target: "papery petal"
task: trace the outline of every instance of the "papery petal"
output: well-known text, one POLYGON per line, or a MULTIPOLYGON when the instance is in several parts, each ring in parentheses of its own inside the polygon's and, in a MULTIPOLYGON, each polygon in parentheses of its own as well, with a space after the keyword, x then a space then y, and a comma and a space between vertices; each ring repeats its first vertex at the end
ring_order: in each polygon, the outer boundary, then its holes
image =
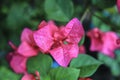
POLYGON ((87 32, 87 36, 90 37, 91 41, 91 43, 90 50, 93 51, 101 51, 103 46, 104 42, 102 38, 103 37, 103 33, 97 28, 95 28, 87 32))
POLYGON ((82 44, 79 48, 79 53, 81 54, 82 53, 86 53, 85 48, 82 44))
POLYGON ((102 50, 103 44, 104 43, 100 41, 102 40, 96 39, 91 39, 91 43, 90 50, 93 51, 98 51, 102 50))
POLYGON ((120 0, 117 0, 117 7, 120 14, 120 0))
POLYGON ((26 64, 27 58, 23 56, 19 55, 14 55, 11 60, 10 63, 11 68, 17 73, 25 73, 26 71, 26 64))
POLYGON ((66 42, 67 41, 71 43, 79 43, 79 42, 83 36, 84 34, 84 30, 82 25, 78 19, 77 18, 73 18, 66 26, 64 32, 64 34, 67 38, 66 42))
POLYGON ((77 57, 79 52, 79 48, 77 44, 70 44, 66 45, 63 45, 59 47, 55 48, 52 50, 50 50, 50 53, 54 59, 55 59, 58 64, 64 67, 67 67, 71 60, 72 59, 77 57))
POLYGON ((52 34, 53 35, 57 30, 58 32, 58 28, 55 24, 54 21, 49 21, 48 23, 50 30, 52 34))
POLYGON ((38 47, 39 45, 39 47, 43 52, 47 52, 51 47, 54 42, 53 41, 52 34, 54 33, 52 33, 49 25, 48 25, 44 27, 35 32, 34 33, 34 39, 37 45, 38 47))
POLYGON ((19 46, 18 48, 18 52, 19 54, 24 56, 27 57, 36 56, 38 52, 38 50, 34 48, 34 47, 30 45, 26 42, 22 42, 19 46))
POLYGON ((28 28, 25 28, 22 32, 21 36, 21 40, 22 42, 25 41, 30 44, 34 44, 33 33, 33 31, 28 28))
POLYGON ((46 21, 43 21, 39 24, 38 29, 42 28, 48 24, 46 21))
POLYGON ((30 74, 26 73, 22 78, 21 80, 36 80, 33 74, 30 74))
POLYGON ((106 55, 111 56, 109 57, 114 57, 114 50, 117 49, 118 46, 116 44, 116 40, 118 39, 118 35, 117 37, 116 33, 112 32, 106 32, 104 36, 103 35, 104 43, 104 44, 101 51, 102 52, 106 55))

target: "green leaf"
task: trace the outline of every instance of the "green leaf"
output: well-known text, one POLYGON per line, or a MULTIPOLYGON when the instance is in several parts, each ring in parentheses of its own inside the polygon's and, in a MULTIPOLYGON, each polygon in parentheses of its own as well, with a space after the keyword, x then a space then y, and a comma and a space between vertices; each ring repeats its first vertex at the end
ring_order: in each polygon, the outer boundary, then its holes
POLYGON ((44 6, 46 14, 47 14, 48 19, 52 19, 58 21, 66 22, 70 20, 73 14, 73 4, 71 0, 45 0, 45 6, 44 6))
POLYGON ((57 68, 51 69, 49 73, 49 74, 51 78, 51 80, 78 80, 80 70, 79 69, 71 68, 67 68, 59 67, 57 68))
POLYGON ((0 66, 0 80, 20 80, 21 76, 22 75, 19 75, 13 72, 4 66, 0 66))
POLYGON ((40 54, 34 57, 30 58, 29 57, 27 64, 28 72, 33 73, 36 71, 39 71, 41 76, 46 76, 48 72, 51 67, 52 63, 52 59, 49 55, 38 53, 40 54))
POLYGON ((116 4, 116 0, 92 0, 92 4, 102 9, 111 7, 115 5, 116 4))
POLYGON ((116 60, 111 58, 107 56, 102 54, 103 53, 99 53, 98 57, 100 61, 101 61, 107 66, 110 68, 113 75, 116 76, 120 75, 120 67, 117 61, 116 60))
POLYGON ((83 44, 85 40, 85 36, 83 36, 79 43, 79 46, 83 44))
POLYGON ((82 77, 88 77, 91 76, 94 72, 95 74, 95 72, 97 69, 101 64, 101 62, 100 62, 88 55, 84 54, 79 54, 79 56, 71 61, 70 66, 71 67, 75 68, 80 69, 80 73, 79 76, 82 77))

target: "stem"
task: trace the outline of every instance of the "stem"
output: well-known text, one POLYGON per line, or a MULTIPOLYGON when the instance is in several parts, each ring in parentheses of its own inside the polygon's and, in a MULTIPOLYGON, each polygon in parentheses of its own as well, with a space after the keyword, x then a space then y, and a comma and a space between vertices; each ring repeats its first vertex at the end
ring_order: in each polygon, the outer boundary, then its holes
POLYGON ((89 7, 88 7, 83 14, 80 20, 82 22, 83 22, 87 15, 90 10, 89 11, 89 7))

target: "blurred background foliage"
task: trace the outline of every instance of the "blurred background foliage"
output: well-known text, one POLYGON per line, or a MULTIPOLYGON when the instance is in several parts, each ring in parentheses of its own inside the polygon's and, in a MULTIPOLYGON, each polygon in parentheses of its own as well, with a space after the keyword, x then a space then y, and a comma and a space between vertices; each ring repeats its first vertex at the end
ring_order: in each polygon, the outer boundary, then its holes
MULTIPOLYGON (((0 3, 0 29, 1 27, 0 32, 0 77, 2 76, 1 73, 4 72, 3 74, 10 73, 11 76, 16 74, 10 72, 8 64, 7 63, 5 59, 5 55, 9 53, 11 50, 11 49, 8 44, 8 41, 12 40, 11 41, 16 44, 14 45, 19 45, 20 41, 20 35, 24 27, 28 27, 31 29, 35 30, 41 21, 44 20, 48 21, 49 20, 54 20, 58 25, 60 24, 64 25, 65 24, 71 19, 74 17, 76 17, 81 20, 82 23, 84 27, 85 31, 87 31, 92 28, 95 27, 97 27, 104 31, 114 31, 119 34, 120 34, 120 15, 117 10, 116 4, 116 0, 2 0, 0 3)), ((111 73, 110 75, 109 70, 108 71, 110 77, 108 78, 100 79, 103 80, 114 80, 113 77, 119 78, 120 72, 120 57, 115 58, 117 59, 112 59, 106 56, 102 55, 98 55, 98 59, 104 62, 108 69, 110 69, 111 73), (112 79, 111 77, 112 75, 112 79)), ((116 52, 119 53, 116 55, 120 56, 120 51, 116 52)), ((87 53, 90 54, 90 53, 89 49, 85 48, 88 50, 87 53)), ((95 77, 96 79, 94 80, 101 80, 96 78, 96 74, 93 78, 95 77)), ((87 46, 85 47, 89 47, 88 44, 89 43, 87 40, 87 46)), ((0 79, 3 80, 9 80, 7 79, 0 79)), ((8 77, 12 80, 14 80, 10 77, 8 77)))

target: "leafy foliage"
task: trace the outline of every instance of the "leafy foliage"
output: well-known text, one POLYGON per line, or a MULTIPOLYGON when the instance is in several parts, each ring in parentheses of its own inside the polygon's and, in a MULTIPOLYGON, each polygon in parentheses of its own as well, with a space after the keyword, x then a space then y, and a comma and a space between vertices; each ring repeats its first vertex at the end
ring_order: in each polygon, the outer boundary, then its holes
POLYGON ((0 66, 0 74, 1 72, 0 76, 0 80, 20 80, 21 76, 13 72, 4 66, 0 66))
POLYGON ((39 71, 41 76, 46 76, 48 72, 51 67, 52 63, 52 58, 48 55, 42 54, 40 54, 36 56, 29 59, 27 63, 28 72, 32 73, 36 71, 39 71))
POLYGON ((66 80, 64 79, 69 80, 77 80, 77 79, 79 75, 80 70, 79 69, 71 68, 67 68, 60 67, 52 69, 51 69, 49 73, 49 74, 51 78, 51 80, 66 80))
POLYGON ((97 69, 100 65, 102 63, 93 58, 87 55, 83 54, 79 54, 79 56, 71 61, 70 66, 71 67, 75 68, 80 69, 80 73, 79 76, 82 77, 88 77, 92 75, 97 69))

